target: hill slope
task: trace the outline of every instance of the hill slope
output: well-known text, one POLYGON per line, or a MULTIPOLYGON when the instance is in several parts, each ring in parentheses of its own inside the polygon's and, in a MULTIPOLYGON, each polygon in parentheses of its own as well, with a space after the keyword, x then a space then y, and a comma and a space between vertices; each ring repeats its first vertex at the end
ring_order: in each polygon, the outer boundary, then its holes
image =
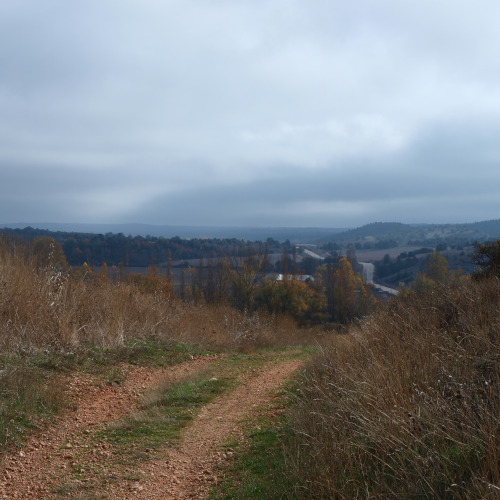
POLYGON ((331 235, 320 240, 324 242, 330 241, 342 243, 373 243, 387 241, 393 242, 394 246, 411 244, 422 245, 435 245, 440 243, 455 244, 464 244, 468 242, 479 241, 500 238, 500 219, 462 224, 444 224, 414 225, 392 222, 380 222, 368 224, 358 228, 331 235))

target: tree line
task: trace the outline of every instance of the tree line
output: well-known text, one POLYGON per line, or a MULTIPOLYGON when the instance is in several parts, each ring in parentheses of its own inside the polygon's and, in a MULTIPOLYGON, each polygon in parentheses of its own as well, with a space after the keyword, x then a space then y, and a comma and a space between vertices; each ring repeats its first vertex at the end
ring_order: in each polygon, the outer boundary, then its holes
MULTIPOLYGON (((71 261, 67 256, 64 245, 50 237, 39 237, 29 241, 30 258, 34 258, 40 268, 49 267, 70 274, 77 279, 96 280, 102 284, 124 281, 132 282, 144 292, 166 294, 188 302, 213 306, 228 304, 249 314, 264 310, 272 315, 290 315, 301 325, 307 326, 321 324, 333 326, 345 324, 367 313, 374 306, 375 301, 369 288, 365 287, 359 273, 354 250, 348 251, 346 256, 333 255, 323 263, 317 262, 313 275, 306 275, 298 258, 296 248, 287 243, 281 245, 282 251, 279 259, 274 266, 269 259, 269 244, 274 242, 248 244, 244 247, 229 247, 233 253, 220 255, 221 251, 211 252, 212 246, 201 246, 196 265, 179 268, 174 275, 172 263, 172 251, 167 250, 165 272, 153 264, 149 265, 146 273, 132 273, 127 266, 111 264, 105 261, 98 266, 93 266, 85 261, 80 266, 70 265, 71 261)), ((306 266, 312 269, 310 261, 305 259, 306 266)))
MULTIPOLYGON (((157 265, 167 261, 169 257, 174 260, 180 260, 199 259, 202 250, 206 258, 212 258, 223 257, 230 254, 244 255, 248 246, 252 246, 253 243, 234 238, 228 239, 206 239, 202 238, 182 239, 178 237, 168 238, 148 236, 144 237, 110 233, 100 234, 53 231, 36 229, 30 227, 22 229, 1 229, 0 233, 19 237, 25 241, 31 241, 37 238, 51 238, 62 246, 68 264, 72 266, 81 266, 85 263, 92 266, 100 266, 104 261, 108 265, 138 267, 146 267, 150 265, 157 265)), ((269 251, 279 252, 284 248, 292 246, 289 241, 281 243, 269 237, 266 242, 269 251)))

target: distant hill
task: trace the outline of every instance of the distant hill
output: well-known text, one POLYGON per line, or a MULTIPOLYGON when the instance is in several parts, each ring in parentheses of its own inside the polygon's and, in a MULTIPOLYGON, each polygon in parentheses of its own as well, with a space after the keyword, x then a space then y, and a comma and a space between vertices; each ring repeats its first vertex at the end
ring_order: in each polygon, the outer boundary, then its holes
POLYGON ((93 224, 71 223, 28 223, 4 224, 0 226, 11 229, 31 227, 37 229, 59 232, 93 234, 119 234, 144 237, 198 239, 234 239, 250 241, 266 241, 269 237, 280 242, 290 241, 294 243, 336 243, 341 245, 356 244, 364 248, 390 248, 407 245, 414 246, 463 245, 477 241, 483 241, 500 238, 500 219, 472 223, 456 224, 407 224, 396 222, 375 222, 354 229, 330 228, 272 227, 220 227, 131 224, 93 224))
POLYGON ((0 227, 13 229, 31 227, 37 229, 41 229, 58 232, 71 232, 93 234, 103 234, 110 233, 144 237, 148 236, 170 238, 176 237, 183 238, 196 238, 200 239, 209 238, 233 238, 251 241, 264 241, 270 238, 280 241, 289 240, 296 243, 310 243, 345 230, 344 228, 311 228, 289 227, 220 227, 159 225, 137 224, 95 224, 73 223, 49 223, 14 223, 0 224, 0 227))
POLYGON ((483 241, 500 238, 500 219, 487 221, 461 224, 430 224, 414 225, 392 222, 380 222, 368 224, 358 228, 332 234, 327 237, 321 238, 321 242, 334 242, 344 244, 359 244, 364 246, 385 244, 387 247, 409 245, 435 246, 441 243, 451 245, 463 245, 476 241, 483 241))

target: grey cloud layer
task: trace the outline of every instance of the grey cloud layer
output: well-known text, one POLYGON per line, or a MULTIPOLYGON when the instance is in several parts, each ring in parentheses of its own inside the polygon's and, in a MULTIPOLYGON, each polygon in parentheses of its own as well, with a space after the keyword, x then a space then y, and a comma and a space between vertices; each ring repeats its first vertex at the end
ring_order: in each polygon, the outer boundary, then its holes
POLYGON ((195 224, 251 224, 352 225, 378 220, 429 221, 490 219, 500 216, 500 202, 493 189, 500 184, 498 133, 500 128, 500 71, 495 63, 500 39, 497 27, 500 5, 491 0, 449 2, 442 0, 361 2, 278 0, 204 2, 200 0, 67 2, 54 0, 5 0, 0 6, 0 204, 0 223, 20 220, 129 221, 195 224))

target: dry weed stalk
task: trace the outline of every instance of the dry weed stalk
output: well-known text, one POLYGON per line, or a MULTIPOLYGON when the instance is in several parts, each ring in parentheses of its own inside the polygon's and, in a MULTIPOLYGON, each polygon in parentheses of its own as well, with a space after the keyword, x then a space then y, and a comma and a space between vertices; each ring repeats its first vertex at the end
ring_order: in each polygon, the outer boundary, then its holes
POLYGON ((307 498, 497 498, 500 491, 500 281, 495 278, 478 282, 469 279, 449 287, 443 286, 424 294, 413 294, 397 298, 389 306, 370 317, 348 336, 342 336, 310 365, 301 388, 292 422, 296 437, 289 451, 291 460, 307 488, 307 498))
POLYGON ((188 304, 174 297, 173 289, 167 279, 152 273, 148 276, 134 275, 110 280, 106 272, 96 273, 88 266, 73 271, 61 265, 53 265, 50 260, 41 262, 39 255, 32 253, 30 247, 19 242, 0 239, 0 340, 2 349, 65 348, 74 348, 88 343, 108 348, 116 347, 131 339, 144 338, 176 342, 190 342, 224 347, 239 348, 289 344, 295 342, 303 343, 316 333, 303 331, 302 335, 292 334, 298 329, 286 318, 276 318, 264 315, 242 313, 226 305, 213 306, 188 304))

